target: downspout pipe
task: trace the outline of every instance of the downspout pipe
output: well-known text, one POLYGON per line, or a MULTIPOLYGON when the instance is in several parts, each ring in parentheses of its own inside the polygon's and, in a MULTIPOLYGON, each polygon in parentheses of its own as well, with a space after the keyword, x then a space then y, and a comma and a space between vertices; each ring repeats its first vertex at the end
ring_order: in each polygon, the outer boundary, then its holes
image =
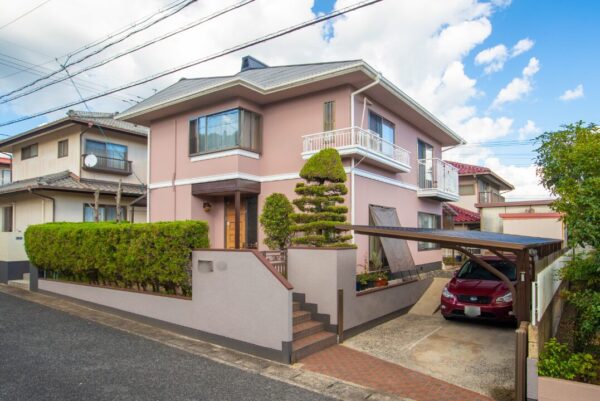
MULTIPOLYGON (((354 131, 355 125, 355 96, 366 90, 379 84, 381 79, 381 74, 379 73, 376 78, 373 82, 351 93, 350 100, 350 108, 351 126, 351 130, 354 131)), ((355 171, 355 167, 356 167, 353 156, 351 163, 350 175, 351 187, 351 225, 355 225, 355 171)), ((355 243, 355 238, 353 233, 352 243, 355 243)))
POLYGON ((52 203, 52 222, 55 222, 56 207, 56 203, 54 198, 50 197, 51 196, 44 195, 34 192, 32 188, 28 188, 28 192, 32 195, 40 198, 46 200, 50 200, 52 203))

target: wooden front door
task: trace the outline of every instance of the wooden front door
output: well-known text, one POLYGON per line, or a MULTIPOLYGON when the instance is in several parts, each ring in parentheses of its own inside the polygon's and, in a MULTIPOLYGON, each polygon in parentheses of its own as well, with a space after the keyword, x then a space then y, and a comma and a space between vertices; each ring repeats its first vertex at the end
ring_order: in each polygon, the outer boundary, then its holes
MULTIPOLYGON (((226 199, 225 222, 225 244, 227 249, 235 249, 235 204, 234 199, 226 199)), ((247 207, 246 202, 242 200, 240 212, 240 244, 242 248, 246 242, 246 233, 247 211, 247 207)))

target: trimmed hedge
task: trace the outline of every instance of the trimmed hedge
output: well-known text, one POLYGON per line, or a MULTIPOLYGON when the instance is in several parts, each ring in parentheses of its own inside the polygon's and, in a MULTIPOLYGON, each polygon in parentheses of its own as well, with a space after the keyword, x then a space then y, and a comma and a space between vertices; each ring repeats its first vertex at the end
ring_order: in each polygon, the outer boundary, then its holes
POLYGON ((25 249, 30 261, 40 269, 50 272, 69 280, 78 281, 131 288, 135 286, 139 289, 176 294, 191 295, 190 255, 193 248, 209 248, 208 231, 208 223, 199 221, 177 221, 175 222, 141 223, 137 224, 104 222, 98 223, 49 223, 29 226, 25 233, 25 249))

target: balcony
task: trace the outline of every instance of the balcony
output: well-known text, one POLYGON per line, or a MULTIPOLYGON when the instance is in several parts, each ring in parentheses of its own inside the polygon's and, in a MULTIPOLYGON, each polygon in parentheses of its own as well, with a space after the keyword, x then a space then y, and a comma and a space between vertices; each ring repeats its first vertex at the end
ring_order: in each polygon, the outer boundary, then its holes
POLYGON ((132 175, 132 162, 128 160, 108 157, 107 156, 95 155, 97 161, 95 165, 91 166, 90 165, 86 165, 85 160, 87 154, 83 154, 81 162, 83 170, 91 171, 107 173, 111 174, 124 175, 132 175))
POLYGON ((419 170, 418 185, 418 197, 430 198, 442 201, 459 201, 458 169, 440 159, 433 158, 431 159, 420 159, 418 163, 419 170))
POLYGON ((335 148, 342 156, 355 155, 366 158, 371 163, 379 166, 387 170, 397 172, 410 172, 411 168, 410 163, 410 152, 394 144, 383 139, 374 132, 357 127, 346 128, 303 136, 303 146, 302 157, 306 159, 321 150, 327 148, 335 148))
POLYGON ((479 195, 479 203, 485 204, 494 203, 501 203, 505 202, 505 198, 501 195, 495 192, 480 192, 479 195))

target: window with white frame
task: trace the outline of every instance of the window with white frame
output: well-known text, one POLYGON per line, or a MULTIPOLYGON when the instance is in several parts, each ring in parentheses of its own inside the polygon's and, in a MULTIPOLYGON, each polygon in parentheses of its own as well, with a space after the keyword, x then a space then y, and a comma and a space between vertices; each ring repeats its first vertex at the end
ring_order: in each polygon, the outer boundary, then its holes
MULTIPOLYGON (((99 205, 98 210, 98 221, 117 221, 117 210, 116 206, 112 205, 99 205)), ((84 222, 95 222, 94 208, 90 205, 86 204, 84 207, 84 222)), ((126 207, 121 206, 121 221, 127 221, 126 211, 126 207)))
MULTIPOLYGON (((441 229, 441 216, 436 214, 426 213, 422 212, 418 212, 418 228, 441 229)), ((418 249, 419 251, 436 249, 440 249, 439 244, 432 243, 426 242, 418 242, 418 249)))

